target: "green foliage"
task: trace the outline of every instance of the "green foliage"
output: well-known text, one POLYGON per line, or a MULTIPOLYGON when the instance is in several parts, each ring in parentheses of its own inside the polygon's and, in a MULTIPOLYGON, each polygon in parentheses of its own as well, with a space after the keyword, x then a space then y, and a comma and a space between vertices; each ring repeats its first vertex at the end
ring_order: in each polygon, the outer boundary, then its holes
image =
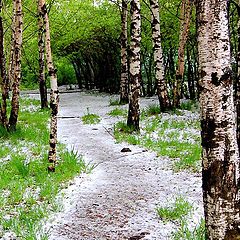
POLYGON ((180 104, 180 109, 186 110, 194 112, 197 112, 199 109, 199 107, 196 101, 190 100, 186 101, 185 101, 180 104))
POLYGON ((126 110, 120 108, 116 108, 112 110, 108 113, 110 116, 127 116, 127 114, 126 110))
POLYGON ((47 172, 48 162, 47 156, 49 133, 47 126, 49 115, 48 111, 42 111, 38 109, 39 101, 25 99, 21 99, 21 106, 22 104, 19 120, 19 124, 16 132, 9 133, 1 129, 0 142, 1 155, 0 174, 0 228, 3 227, 3 232, 8 231, 14 232, 19 239, 37 239, 37 236, 41 235, 43 239, 47 239, 47 235, 41 232, 41 227, 38 222, 43 218, 48 216, 50 212, 59 210, 60 205, 56 201, 56 196, 63 187, 66 186, 68 181, 81 172, 90 172, 94 166, 85 163, 80 155, 73 150, 68 152, 61 144, 58 148, 60 152, 58 162, 55 173, 51 173, 47 172))
POLYGON ((200 221, 202 222, 192 230, 190 230, 187 223, 185 219, 183 219, 180 224, 180 227, 177 232, 173 233, 173 239, 176 240, 205 240, 205 224, 204 220, 200 221))
POLYGON ((151 105, 149 105, 145 110, 144 108, 144 112, 143 114, 147 115, 145 116, 150 116, 157 115, 161 113, 159 105, 155 104, 151 105))
POLYGON ((173 205, 168 207, 157 207, 157 212, 160 218, 165 221, 176 220, 177 220, 181 219, 187 215, 191 212, 192 208, 191 204, 188 202, 182 197, 177 197, 173 205))
POLYGON ((100 122, 101 120, 100 116, 96 115, 98 114, 89 113, 89 112, 85 115, 81 117, 83 118, 81 118, 84 124, 96 124, 100 122))

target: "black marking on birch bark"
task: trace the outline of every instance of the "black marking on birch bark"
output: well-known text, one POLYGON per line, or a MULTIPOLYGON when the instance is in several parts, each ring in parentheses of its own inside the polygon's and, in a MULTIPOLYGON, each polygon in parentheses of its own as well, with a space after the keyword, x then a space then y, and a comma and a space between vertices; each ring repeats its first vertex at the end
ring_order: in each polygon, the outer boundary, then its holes
POLYGON ((215 73, 211 73, 211 80, 212 84, 216 85, 214 86, 219 86, 220 84, 219 78, 217 76, 217 72, 213 72, 215 73))

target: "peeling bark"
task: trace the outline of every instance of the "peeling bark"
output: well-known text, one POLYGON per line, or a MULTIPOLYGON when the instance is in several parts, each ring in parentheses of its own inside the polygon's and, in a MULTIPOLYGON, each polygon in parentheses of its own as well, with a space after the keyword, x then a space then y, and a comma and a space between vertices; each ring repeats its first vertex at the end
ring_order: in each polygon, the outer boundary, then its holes
POLYGON ((11 111, 9 121, 9 126, 10 130, 15 131, 16 129, 17 122, 18 118, 19 106, 19 101, 20 89, 19 89, 21 78, 21 59, 22 39, 22 30, 23 26, 22 13, 22 4, 21 0, 14 0, 14 5, 16 6, 15 15, 15 26, 14 24, 15 29, 14 31, 15 35, 14 40, 15 38, 14 51, 14 64, 15 62, 14 69, 14 77, 12 87, 11 111))
POLYGON ((184 64, 185 48, 187 41, 189 33, 191 16, 191 0, 182 0, 180 17, 181 21, 180 26, 180 35, 179 40, 178 57, 178 61, 176 73, 176 77, 174 85, 173 94, 173 107, 179 107, 180 105, 181 91, 181 87, 183 79, 184 73, 184 64))
POLYGON ((39 0, 39 7, 41 10, 44 21, 44 23, 46 31, 45 39, 46 45, 46 56, 48 72, 50 79, 51 86, 50 99, 51 116, 50 129, 50 139, 49 143, 50 145, 48 157, 49 162, 53 164, 49 168, 49 170, 54 168, 57 161, 56 155, 57 135, 57 118, 59 102, 59 94, 57 82, 57 77, 56 70, 53 63, 52 56, 51 48, 50 29, 48 15, 45 0, 39 0))
POLYGON ((154 55, 155 70, 155 74, 157 89, 157 93, 161 110, 163 112, 169 109, 170 107, 170 103, 167 91, 166 80, 165 81, 164 71, 163 56, 162 52, 161 39, 160 26, 159 7, 158 0, 150 0, 150 3, 152 14, 151 13, 152 36, 154 55))
POLYGON ((239 225, 239 191, 238 187, 239 179, 239 162, 236 135, 236 128, 234 110, 232 73, 230 59, 230 50, 227 7, 228 1, 206 0, 202 0, 197 2, 198 30, 199 71, 200 77, 199 86, 201 111, 202 143, 202 160, 203 196, 207 239, 221 240, 233 239, 231 240, 239 239, 240 234, 239 225))
POLYGON ((140 89, 140 82, 141 78, 140 77, 141 73, 140 68, 141 70, 140 61, 140 45, 141 37, 140 32, 141 28, 140 5, 140 1, 138 0, 131 0, 130 4, 131 6, 130 10, 131 16, 131 27, 130 31, 131 35, 131 40, 129 53, 130 57, 130 67, 129 71, 130 73, 129 96, 129 103, 128 118, 127 125, 133 127, 134 131, 138 131, 140 130, 139 125, 140 107, 139 109, 140 89))
POLYGON ((128 41, 127 38, 127 26, 128 6, 128 1, 126 0, 122 0, 122 6, 121 21, 122 25, 121 36, 121 71, 120 90, 120 103, 128 103, 128 69, 127 50, 128 41))
POLYGON ((38 1, 38 40, 39 60, 39 76, 38 74, 39 87, 41 103, 41 109, 48 108, 47 94, 47 90, 45 76, 45 54, 44 50, 45 46, 45 42, 44 37, 45 37, 45 33, 44 20, 43 22, 44 16, 42 15, 41 6, 41 1, 38 1))

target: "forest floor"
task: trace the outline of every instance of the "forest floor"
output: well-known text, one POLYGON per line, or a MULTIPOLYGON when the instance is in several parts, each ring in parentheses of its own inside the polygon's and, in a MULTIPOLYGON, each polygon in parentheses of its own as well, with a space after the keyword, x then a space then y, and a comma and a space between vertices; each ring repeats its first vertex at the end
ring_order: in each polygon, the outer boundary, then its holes
MULTIPOLYGON (((73 149, 83 156, 84 160, 96 166, 91 174, 79 176, 73 180, 68 188, 63 190, 59 197, 63 204, 61 212, 52 215, 44 225, 44 229, 48 232, 49 240, 83 239, 93 240, 154 239, 159 240, 172 239, 173 233, 177 231, 182 223, 174 220, 166 221, 158 216, 156 209, 159 206, 168 206, 180 196, 187 200, 193 208, 187 219, 189 228, 193 229, 200 222, 203 215, 201 185, 201 176, 199 172, 193 172, 186 170, 177 172, 173 170, 172 160, 166 156, 159 156, 153 151, 134 145, 130 145, 126 142, 118 143, 113 136, 114 124, 124 117, 112 117, 108 113, 116 107, 109 105, 110 95, 92 94, 81 92, 72 92, 60 94, 60 107, 58 127, 58 135, 59 141, 67 145, 68 149, 73 149), (99 114, 101 121, 97 124, 83 124, 81 117, 89 113, 99 114), (120 152, 124 148, 129 148, 132 152, 120 152)), ((157 102, 157 98, 145 98, 141 100, 141 109, 157 102)), ((127 104, 120 107, 127 110, 127 104)))

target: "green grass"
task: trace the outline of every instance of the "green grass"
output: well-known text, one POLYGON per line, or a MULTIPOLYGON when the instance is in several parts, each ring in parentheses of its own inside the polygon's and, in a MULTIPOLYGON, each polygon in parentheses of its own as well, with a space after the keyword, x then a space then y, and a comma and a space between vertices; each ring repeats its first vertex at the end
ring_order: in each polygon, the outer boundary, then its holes
POLYGON ((123 109, 119 108, 116 108, 112 110, 107 114, 114 117, 117 116, 122 116, 126 117, 127 115, 127 111, 123 109))
POLYGON ((182 197, 178 197, 172 205, 167 207, 157 207, 156 209, 157 213, 162 220, 164 221, 177 220, 181 219, 187 215, 192 211, 192 207, 189 202, 188 202, 182 197))
POLYGON ((161 115, 153 117, 149 118, 149 117, 144 120, 145 122, 144 127, 141 131, 145 134, 140 134, 134 133, 132 129, 127 126, 124 122, 119 122, 115 124, 114 131, 114 135, 118 143, 125 141, 131 144, 135 145, 139 145, 151 150, 155 151, 160 156, 166 156, 173 159, 173 168, 175 171, 179 171, 187 169, 194 172, 200 171, 201 168, 200 163, 201 155, 201 151, 200 136, 193 133, 195 131, 200 129, 199 122, 193 119, 177 120, 169 115, 169 118, 164 120, 161 115), (192 132, 185 131, 189 129, 195 130, 192 132), (153 131, 156 134, 153 138, 153 131), (189 143, 189 139, 191 140, 189 143))
POLYGON ((172 236, 173 240, 205 240, 205 223, 203 219, 200 224, 195 227, 194 229, 190 230, 188 225, 185 219, 184 219, 180 222, 180 226, 178 230, 172 234, 172 236))
POLYGON ((160 108, 160 106, 156 104, 152 104, 150 105, 146 108, 144 109, 143 114, 147 115, 145 116, 150 116, 157 115, 161 113, 160 108))
MULTIPOLYGON (((0 127, 0 156, 3 158, 8 156, 9 160, 5 159, 0 165, 0 229, 2 226, 3 232, 12 231, 20 239, 37 239, 36 235, 42 235, 42 239, 47 239, 47 236, 41 232, 40 220, 48 216, 50 212, 59 210, 60 204, 56 202, 56 196, 63 187, 67 186, 69 180, 75 176, 82 172, 90 172, 94 166, 85 163, 80 155, 74 151, 67 151, 63 145, 58 144, 58 162, 55 173, 49 173, 47 170, 48 164, 47 154, 49 146, 49 132, 47 126, 49 115, 49 111, 45 110, 43 111, 38 108, 39 102, 25 99, 21 102, 23 105, 19 114, 19 120, 16 132, 9 133, 0 127), (29 111, 27 106, 33 106, 33 110, 29 111)), ((0 230, 0 239, 2 234, 0 230)))
POLYGON ((96 114, 90 113, 88 107, 87 110, 87 114, 83 116, 82 116, 81 120, 82 119, 83 124, 96 124, 100 122, 101 120, 100 116, 99 116, 96 114))

